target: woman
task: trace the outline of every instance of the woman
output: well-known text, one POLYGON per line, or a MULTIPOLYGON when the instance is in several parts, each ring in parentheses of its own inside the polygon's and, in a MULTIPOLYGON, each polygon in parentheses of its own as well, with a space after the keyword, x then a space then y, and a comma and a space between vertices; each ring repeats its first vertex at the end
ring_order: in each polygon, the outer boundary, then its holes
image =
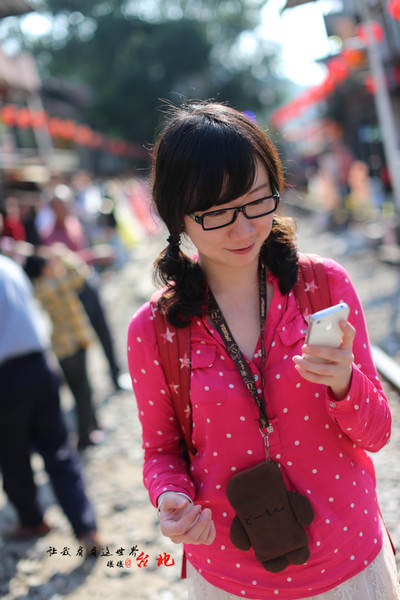
POLYGON ((277 151, 265 133, 245 115, 222 104, 199 101, 174 110, 153 151, 153 199, 170 233, 168 246, 156 263, 157 273, 167 286, 162 305, 170 324, 169 340, 173 339, 175 327, 190 327, 191 365, 192 440, 197 451, 189 467, 180 454, 180 433, 168 384, 163 373, 150 303, 146 303, 132 319, 128 334, 128 359, 141 419, 145 453, 144 480, 153 504, 158 507, 162 533, 174 542, 184 544, 188 565, 190 598, 317 599, 351 598, 358 600, 400 598, 395 569, 377 507, 373 464, 365 451, 376 452, 389 440, 391 420, 388 405, 372 360, 362 307, 345 269, 330 259, 324 259, 332 303, 347 302, 351 309, 349 320, 340 322, 343 335, 340 349, 305 345, 306 322, 291 291, 297 279, 298 261, 293 221, 275 214, 283 184, 282 168, 277 151), (232 476, 264 462, 267 456, 278 465, 287 488, 309 498, 315 518, 307 530, 311 557, 303 564, 290 565, 278 572, 267 571, 257 560, 253 551, 238 550, 229 537, 235 513, 225 491, 232 476), (233 337, 256 384, 259 403, 265 406, 269 426, 267 434, 258 424, 259 408, 246 387, 214 313, 217 308, 229 334, 233 337), (180 247, 182 233, 189 238, 199 253, 197 262, 186 256, 180 247), (265 323, 260 310, 265 280, 267 313, 265 323))

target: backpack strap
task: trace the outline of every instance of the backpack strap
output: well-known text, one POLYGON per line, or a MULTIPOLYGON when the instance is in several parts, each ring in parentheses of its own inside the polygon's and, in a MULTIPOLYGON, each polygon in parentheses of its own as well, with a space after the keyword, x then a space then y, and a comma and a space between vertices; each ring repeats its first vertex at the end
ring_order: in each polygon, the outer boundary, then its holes
POLYGON ((190 376, 191 372, 190 349, 190 326, 175 328, 169 322, 159 306, 159 300, 165 290, 159 290, 151 296, 150 302, 162 367, 170 390, 177 420, 181 430, 184 443, 183 452, 185 456, 188 449, 191 455, 196 454, 196 450, 192 442, 192 411, 190 399, 190 376))
POLYGON ((298 253, 298 260, 299 269, 298 274, 298 279, 293 289, 301 311, 307 323, 311 314, 328 307, 332 304, 326 270, 321 257, 315 254, 308 254, 298 253))

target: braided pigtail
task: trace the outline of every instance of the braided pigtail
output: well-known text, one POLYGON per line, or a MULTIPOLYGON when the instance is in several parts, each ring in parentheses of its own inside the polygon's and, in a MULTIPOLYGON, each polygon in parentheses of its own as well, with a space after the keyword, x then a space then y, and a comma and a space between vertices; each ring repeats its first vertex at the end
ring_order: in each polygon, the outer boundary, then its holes
POLYGON ((171 324, 176 327, 183 327, 189 324, 192 317, 201 315, 207 310, 207 283, 203 272, 198 263, 186 256, 180 249, 180 239, 170 235, 167 240, 169 245, 160 253, 154 264, 156 280, 166 286, 166 290, 160 299, 160 307, 166 315, 171 324))
POLYGON ((166 258, 170 261, 176 261, 179 259, 180 253, 180 244, 181 242, 179 237, 178 240, 171 235, 167 238, 168 245, 166 253, 166 258))
POLYGON ((298 274, 297 245, 296 241, 297 233, 295 223, 292 218, 275 215, 273 221, 271 233, 264 243, 261 249, 261 258, 268 269, 278 277, 280 290, 283 294, 287 294, 292 289, 296 282, 298 274))
POLYGON ((156 277, 162 284, 167 286, 168 289, 179 284, 183 274, 183 267, 182 263, 184 259, 184 255, 180 249, 180 239, 171 235, 167 238, 168 245, 161 253, 155 262, 156 272, 156 277))

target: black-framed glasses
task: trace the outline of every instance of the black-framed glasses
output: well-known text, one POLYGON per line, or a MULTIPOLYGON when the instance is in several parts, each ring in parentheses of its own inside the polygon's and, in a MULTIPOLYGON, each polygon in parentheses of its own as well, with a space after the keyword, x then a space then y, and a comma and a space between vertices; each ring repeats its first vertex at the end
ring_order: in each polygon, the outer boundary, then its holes
POLYGON ((276 193, 269 195, 235 208, 224 208, 207 212, 200 216, 193 213, 187 215, 202 226, 203 230, 212 230, 222 228, 232 224, 236 219, 240 211, 249 219, 255 219, 269 214, 275 211, 279 203, 280 196, 277 191, 276 193))

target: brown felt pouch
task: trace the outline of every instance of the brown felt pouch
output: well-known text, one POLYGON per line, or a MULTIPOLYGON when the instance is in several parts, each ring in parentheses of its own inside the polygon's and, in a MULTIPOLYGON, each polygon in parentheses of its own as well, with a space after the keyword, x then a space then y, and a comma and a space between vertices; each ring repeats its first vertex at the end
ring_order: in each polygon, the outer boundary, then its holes
POLYGON ((270 572, 279 572, 285 569, 290 563, 296 565, 304 564, 309 559, 308 536, 304 528, 310 525, 315 515, 310 502, 305 496, 286 489, 280 469, 274 461, 266 461, 233 476, 227 485, 227 496, 236 513, 231 526, 230 535, 231 541, 238 549, 248 550, 252 547, 257 560, 270 572))

